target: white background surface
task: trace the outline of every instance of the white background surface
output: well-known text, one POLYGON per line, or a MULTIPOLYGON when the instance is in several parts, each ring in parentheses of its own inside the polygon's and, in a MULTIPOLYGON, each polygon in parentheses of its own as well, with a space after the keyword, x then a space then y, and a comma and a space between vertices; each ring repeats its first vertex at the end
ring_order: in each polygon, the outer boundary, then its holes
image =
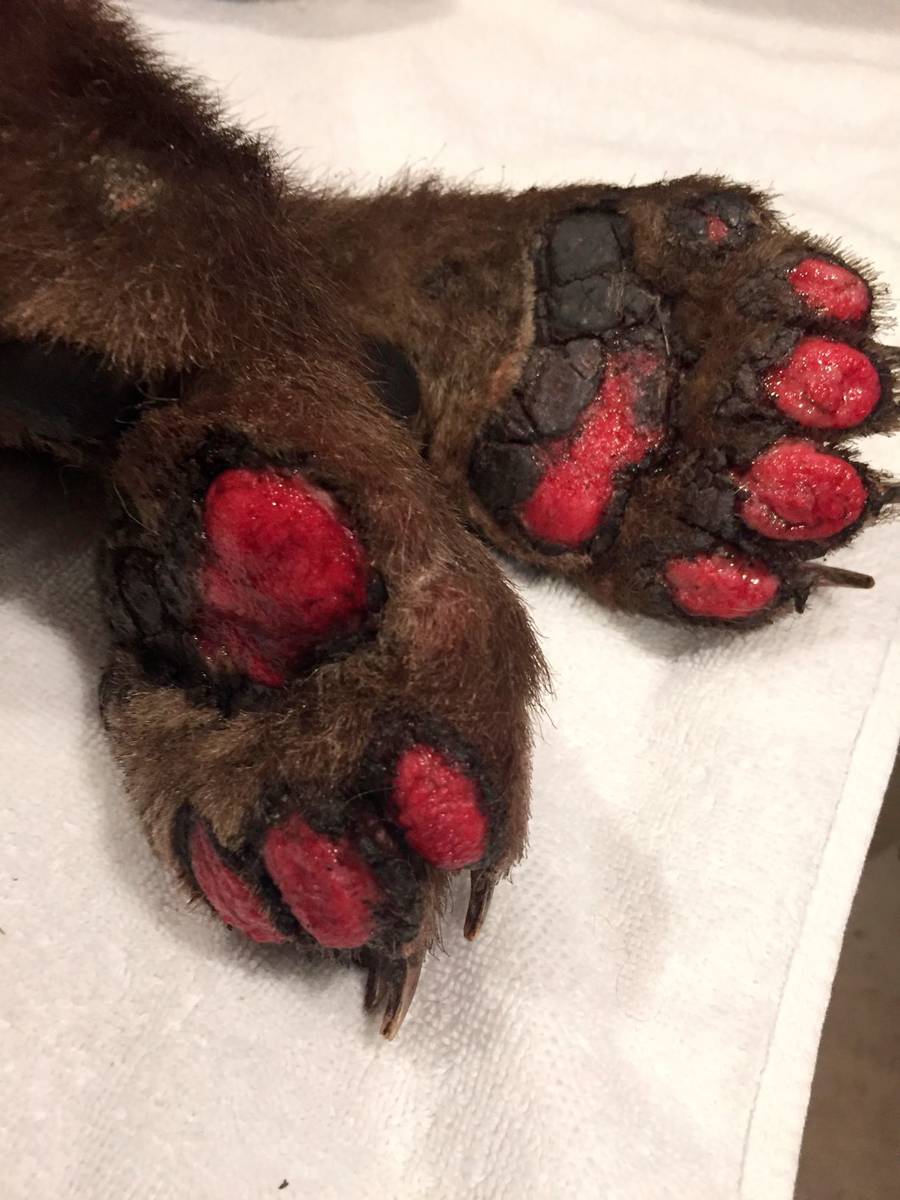
MULTIPOLYGON (((884 524, 832 559, 876 574, 876 591, 818 596, 807 614, 741 640, 608 616, 554 583, 525 587, 557 682, 537 752, 531 857, 501 891, 481 942, 467 948, 454 913, 444 956, 430 963, 401 1039, 387 1046, 362 1016, 359 978, 300 966, 289 951, 260 952, 180 903, 147 850, 108 758, 95 712, 95 683, 104 650, 77 501, 58 492, 47 500, 47 477, 5 460, 0 465, 0 758, 6 812, 0 831, 0 1073, 4 1196, 33 1200, 248 1200, 277 1195, 331 1198, 600 1197, 618 1200, 788 1200, 817 1042, 845 920, 900 730, 900 658, 891 648, 900 612, 897 528, 884 524)), ((261 0, 140 0, 140 13, 169 53, 215 81, 240 119, 270 130, 305 170, 368 186, 406 166, 515 186, 583 177, 642 181, 706 168, 777 188, 800 225, 839 233, 900 289, 897 212, 900 7, 884 3, 586 0, 261 0)), ((900 459, 883 444, 869 457, 900 459)))

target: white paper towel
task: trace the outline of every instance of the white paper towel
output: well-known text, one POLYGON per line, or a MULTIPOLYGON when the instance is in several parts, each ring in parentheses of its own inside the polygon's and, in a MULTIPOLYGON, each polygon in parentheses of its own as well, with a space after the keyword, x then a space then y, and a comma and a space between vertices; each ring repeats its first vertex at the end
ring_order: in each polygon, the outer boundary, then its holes
MULTIPOLYGON (((531 853, 511 887, 500 888, 483 939, 467 947, 455 911, 444 956, 429 963, 402 1037, 388 1046, 361 1014, 358 977, 299 966, 290 950, 258 951, 177 899, 143 842, 106 751, 94 705, 104 639, 93 596, 87 510, 79 492, 53 490, 55 476, 4 458, 0 463, 0 757, 6 811, 0 831, 0 983, 3 1195, 13 1200, 247 1200, 278 1195, 349 1199, 604 1197, 613 1200, 785 1200, 790 1196, 816 1046, 845 921, 900 730, 900 657, 893 647, 900 609, 897 527, 877 527, 834 559, 877 575, 876 591, 817 595, 808 613, 742 639, 610 616, 552 582, 524 585, 556 680, 537 755, 531 853)), ((139 0, 138 12, 166 50, 222 87, 238 117, 273 134, 309 171, 370 185, 408 165, 491 185, 596 177, 625 182, 710 169, 780 189, 799 224, 841 234, 900 289, 900 248, 895 236, 900 9, 878 3, 586 0, 139 0)), ((900 461, 883 439, 869 457, 900 461)))

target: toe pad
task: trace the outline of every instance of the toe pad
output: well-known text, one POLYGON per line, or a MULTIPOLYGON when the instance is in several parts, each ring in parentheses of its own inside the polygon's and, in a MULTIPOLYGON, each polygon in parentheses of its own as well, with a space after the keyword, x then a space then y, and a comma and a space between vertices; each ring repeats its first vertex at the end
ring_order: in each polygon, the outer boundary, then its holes
POLYGON ((830 319, 851 323, 859 323, 865 320, 871 309, 872 296, 869 287, 859 275, 838 263, 819 257, 807 257, 800 261, 788 274, 789 282, 794 290, 814 312, 830 319))
POLYGON ((740 482, 747 495, 739 509, 741 518, 751 529, 767 537, 783 541, 809 541, 833 537, 851 526, 861 517, 867 502, 867 490, 861 477, 853 465, 840 456, 824 452, 806 440, 783 439, 756 458, 740 482))
POLYGON ((355 948, 367 942, 374 931, 376 923, 374 909, 382 895, 371 867, 364 861, 348 837, 333 838, 315 831, 296 813, 267 834, 263 847, 263 861, 283 898, 300 923, 322 946, 339 949, 355 948))
POLYGON ((391 800, 392 810, 409 846, 432 865, 448 870, 471 866, 482 858, 487 848, 488 823, 480 801, 480 789, 460 765, 435 749, 418 743, 406 750, 401 756, 396 769, 391 800))
POLYGON ((784 414, 805 427, 819 429, 847 429, 859 425, 869 417, 879 403, 881 392, 881 385, 877 369, 866 355, 845 343, 812 336, 800 340, 787 360, 770 369, 764 378, 764 386, 778 407, 784 414))
POLYGON ((728 555, 720 553, 671 560, 664 570, 665 581, 673 601, 679 609, 691 616, 719 620, 739 620, 759 614, 771 605, 779 593, 780 581, 763 562, 740 555, 728 555))
POLYGON ((273 924, 261 900, 238 874, 226 865, 205 828, 197 822, 191 830, 188 846, 191 869, 197 883, 216 912, 226 924, 237 929, 252 940, 263 943, 279 943, 286 940, 273 924))

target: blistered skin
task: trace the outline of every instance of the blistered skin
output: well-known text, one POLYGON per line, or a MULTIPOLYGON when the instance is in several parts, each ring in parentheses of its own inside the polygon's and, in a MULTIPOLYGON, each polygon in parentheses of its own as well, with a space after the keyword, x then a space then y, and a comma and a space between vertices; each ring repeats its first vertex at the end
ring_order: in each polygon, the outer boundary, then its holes
MULTIPOLYGON (((272 897, 291 914, 302 931, 325 949, 348 950, 361 948, 385 931, 380 927, 391 920, 389 898, 371 863, 362 855, 362 836, 334 835, 315 830, 296 812, 272 825, 264 835, 256 858, 244 862, 243 873, 229 865, 203 825, 195 823, 187 843, 193 879, 223 921, 258 942, 281 942, 287 939, 273 920, 272 897), (266 889, 259 888, 259 878, 265 878, 266 889)), ((439 870, 451 871, 474 866, 484 860, 489 849, 490 823, 479 780, 452 755, 422 741, 404 749, 395 763, 386 797, 386 810, 409 850, 439 870)), ((365 838, 379 840, 378 829, 367 828, 365 838)))
POLYGON ((196 824, 190 834, 189 849, 190 866, 195 880, 211 905, 225 923, 255 941, 263 943, 279 943, 286 940, 273 924, 262 901, 245 880, 225 863, 213 844, 209 834, 200 824, 196 824))
POLYGON ((328 948, 349 949, 362 946, 371 938, 376 926, 375 910, 381 894, 375 875, 348 837, 334 838, 315 832, 299 815, 295 814, 286 821, 270 830, 265 839, 262 855, 266 867, 283 898, 302 926, 321 945, 328 948))
MULTIPOLYGON (((330 834, 313 829, 298 812, 275 822, 264 834, 256 854, 243 853, 241 866, 231 865, 202 823, 194 822, 186 843, 192 878, 223 921, 257 942, 278 943, 289 939, 275 921, 275 912, 288 911, 304 934, 328 950, 355 950, 390 932, 391 910, 390 882, 383 883, 361 847, 373 841, 397 849, 391 835, 370 826, 356 834, 330 834)), ((451 871, 474 866, 486 859, 491 834, 490 822, 480 783, 470 770, 449 753, 423 741, 407 747, 397 758, 386 793, 385 809, 409 850, 437 869, 451 871)))

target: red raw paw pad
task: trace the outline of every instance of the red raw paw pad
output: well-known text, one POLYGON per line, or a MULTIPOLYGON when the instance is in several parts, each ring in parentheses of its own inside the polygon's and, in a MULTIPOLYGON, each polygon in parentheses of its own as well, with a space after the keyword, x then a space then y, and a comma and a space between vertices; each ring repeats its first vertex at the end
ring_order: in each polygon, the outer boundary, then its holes
POLYGON ((762 383, 777 406, 787 416, 806 427, 820 429, 847 429, 860 424, 873 412, 881 397, 881 383, 875 366, 865 354, 847 344, 820 337, 806 337, 800 340, 787 360, 766 372, 762 383))
POLYGON ((788 274, 789 283, 814 312, 826 317, 851 323, 861 323, 867 316, 871 308, 871 292, 865 281, 856 273, 841 265, 823 258, 809 257, 799 262, 788 274))
POLYGON ((480 791, 475 781, 448 757, 428 745, 417 744, 404 751, 397 765, 391 799, 392 810, 409 846, 429 863, 447 871, 472 865, 483 857, 487 848, 488 822, 480 802, 480 791))
POLYGON ((715 245, 721 244, 728 236, 729 232, 729 228, 725 221, 720 217, 714 214, 709 214, 706 218, 706 228, 708 240, 715 245))
POLYGON ((196 881, 211 905, 225 923, 237 929, 252 940, 263 943, 280 943, 286 940, 272 923, 261 901, 241 878, 223 862, 206 830, 196 823, 190 833, 188 846, 191 868, 196 881))
POLYGON ((233 468, 220 474, 208 489, 203 512, 209 554, 200 574, 203 609, 200 625, 200 648, 211 663, 223 657, 258 683, 278 687, 323 642, 360 631, 367 614, 370 571, 361 543, 330 496, 300 476, 233 468))
POLYGON ((664 578, 673 601, 684 612, 692 616, 714 619, 737 620, 757 615, 768 607, 780 592, 780 581, 764 563, 744 556, 719 553, 671 560, 665 567, 664 578))
POLYGON ((263 846, 263 861, 283 898, 300 923, 322 946, 338 949, 354 948, 365 944, 374 932, 376 921, 374 909, 381 899, 381 890, 372 869, 359 854, 348 837, 332 838, 316 832, 298 815, 294 814, 267 834, 263 846))
POLYGON ((784 541, 810 541, 834 536, 855 523, 863 513, 867 500, 867 489, 857 470, 843 458, 821 451, 810 441, 783 439, 757 457, 738 483, 750 495, 740 503, 739 512, 744 524, 766 537, 784 541))
POLYGON ((645 396, 658 394, 666 373, 664 358, 647 350, 626 350, 611 354, 598 396, 587 407, 573 433, 544 447, 549 466, 536 489, 519 511, 520 522, 531 535, 549 544, 575 548, 587 542, 597 531, 613 499, 620 471, 640 464, 665 437, 665 427, 657 424, 645 425, 640 411, 645 396))

